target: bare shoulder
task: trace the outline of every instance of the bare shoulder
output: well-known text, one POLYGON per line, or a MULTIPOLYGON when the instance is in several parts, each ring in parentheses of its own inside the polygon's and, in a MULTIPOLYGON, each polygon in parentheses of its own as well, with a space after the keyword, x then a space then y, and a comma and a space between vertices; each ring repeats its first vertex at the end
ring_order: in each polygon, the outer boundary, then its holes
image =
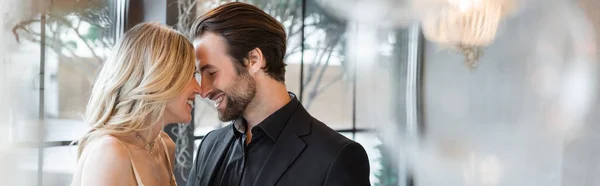
POLYGON ((105 162, 99 162, 103 165, 108 165, 113 164, 122 165, 126 162, 129 162, 129 163, 125 163, 130 165, 130 155, 126 147, 116 138, 112 136, 105 136, 92 143, 88 148, 90 148, 87 153, 87 157, 85 163, 86 164, 94 164, 100 161, 107 161, 105 162))
POLYGON ((176 146, 174 142, 170 136, 168 134, 163 131, 161 131, 160 135, 162 135, 162 137, 165 142, 167 149, 171 156, 175 154, 175 150, 176 146))
POLYGON ((110 136, 106 136, 90 144, 87 154, 83 167, 81 185, 123 185, 128 184, 131 180, 132 166, 129 152, 125 146, 123 146, 117 138, 110 136))

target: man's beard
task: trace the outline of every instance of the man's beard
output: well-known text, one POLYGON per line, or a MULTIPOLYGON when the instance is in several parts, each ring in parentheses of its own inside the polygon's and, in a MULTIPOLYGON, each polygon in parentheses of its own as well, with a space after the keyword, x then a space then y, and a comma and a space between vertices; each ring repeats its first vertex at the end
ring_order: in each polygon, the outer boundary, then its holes
POLYGON ((256 94, 256 84, 254 80, 250 75, 246 73, 241 73, 234 81, 235 83, 229 87, 224 91, 227 101, 223 112, 219 111, 218 114, 221 121, 225 122, 234 120, 242 117, 245 110, 249 104, 254 98, 256 94))

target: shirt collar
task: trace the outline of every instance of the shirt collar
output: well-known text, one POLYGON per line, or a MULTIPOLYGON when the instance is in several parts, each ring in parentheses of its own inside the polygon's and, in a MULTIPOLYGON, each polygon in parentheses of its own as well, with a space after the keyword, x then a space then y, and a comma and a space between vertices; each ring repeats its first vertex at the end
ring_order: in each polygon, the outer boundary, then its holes
MULTIPOLYGON (((277 140, 283 130, 283 129, 293 114, 300 103, 297 99, 296 95, 290 92, 288 92, 290 96, 291 100, 285 105, 281 108, 269 116, 264 120, 256 126, 262 129, 273 141, 277 140)), ((241 117, 234 121, 232 129, 236 135, 240 135, 245 133, 247 126, 245 119, 241 117)))

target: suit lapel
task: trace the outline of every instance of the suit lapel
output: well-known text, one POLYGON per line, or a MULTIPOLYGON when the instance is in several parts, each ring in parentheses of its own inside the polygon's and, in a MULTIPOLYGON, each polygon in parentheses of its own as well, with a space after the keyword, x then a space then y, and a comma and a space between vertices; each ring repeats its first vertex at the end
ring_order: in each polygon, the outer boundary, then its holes
POLYGON ((207 158, 205 162, 204 166, 201 170, 202 172, 198 175, 203 175, 200 179, 199 185, 203 186, 208 185, 212 185, 213 179, 212 181, 213 175, 217 170, 215 170, 217 166, 221 161, 226 153, 227 148, 232 140, 234 139, 233 131, 229 130, 224 135, 224 137, 217 137, 213 139, 218 140, 222 139, 222 141, 217 141, 214 146, 206 150, 208 150, 207 154, 215 153, 214 155, 210 155, 205 158, 207 158))
POLYGON ((272 150, 256 179, 253 185, 258 186, 274 186, 276 183, 283 174, 302 152, 306 146, 306 144, 300 137, 309 133, 310 133, 311 118, 307 111, 300 105, 296 110, 294 114, 290 119, 274 145, 272 150))

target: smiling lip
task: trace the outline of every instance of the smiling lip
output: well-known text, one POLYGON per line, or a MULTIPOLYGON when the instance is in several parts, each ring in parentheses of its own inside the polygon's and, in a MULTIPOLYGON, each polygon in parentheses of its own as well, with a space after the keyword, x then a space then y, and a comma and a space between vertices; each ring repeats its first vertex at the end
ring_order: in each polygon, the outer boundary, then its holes
POLYGON ((194 108, 195 96, 196 95, 191 95, 193 96, 188 97, 186 103, 192 108, 194 108))
POLYGON ((217 109, 218 107, 222 102, 224 99, 225 95, 224 94, 220 94, 216 96, 213 96, 211 99, 213 102, 214 100, 215 106, 217 109))
POLYGON ((194 108, 194 99, 188 99, 187 102, 188 105, 192 108, 194 108))

